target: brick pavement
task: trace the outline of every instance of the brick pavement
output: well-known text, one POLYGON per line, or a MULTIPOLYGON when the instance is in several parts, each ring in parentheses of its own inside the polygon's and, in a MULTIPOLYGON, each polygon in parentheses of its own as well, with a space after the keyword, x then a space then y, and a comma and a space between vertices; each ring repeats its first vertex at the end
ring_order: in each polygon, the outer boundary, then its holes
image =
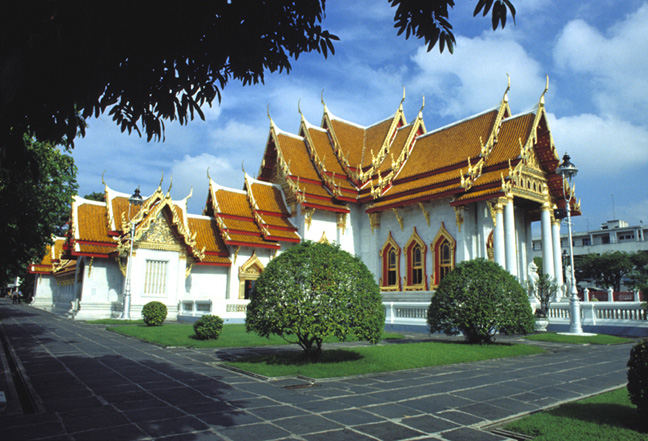
POLYGON ((23 305, 12 305, 0 298, 2 328, 33 393, 37 414, 0 414, 0 440, 235 440, 448 440, 505 440, 509 438, 489 432, 488 428, 502 421, 624 385, 630 345, 596 346, 548 344, 546 354, 414 370, 311 382, 297 379, 268 381, 219 367, 220 361, 242 353, 278 350, 274 348, 215 350, 158 347, 106 331, 103 327, 69 320, 23 305))

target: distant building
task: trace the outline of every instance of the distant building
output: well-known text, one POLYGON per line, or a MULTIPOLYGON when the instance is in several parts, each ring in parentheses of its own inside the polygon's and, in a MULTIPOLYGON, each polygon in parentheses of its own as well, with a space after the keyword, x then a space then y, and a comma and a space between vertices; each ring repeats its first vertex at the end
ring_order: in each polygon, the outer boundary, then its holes
MULTIPOLYGON (((642 251, 648 251, 648 242, 645 238, 648 233, 648 226, 642 224, 634 226, 630 226, 626 221, 620 220, 612 220, 602 224, 600 229, 582 232, 572 232, 572 240, 574 255, 579 256, 590 254, 602 254, 606 252, 621 251, 632 253, 642 251)), ((540 237, 534 237, 532 243, 533 257, 542 257, 542 241, 540 237)), ((561 234, 561 243, 562 253, 568 255, 569 251, 569 240, 567 234, 561 234)))

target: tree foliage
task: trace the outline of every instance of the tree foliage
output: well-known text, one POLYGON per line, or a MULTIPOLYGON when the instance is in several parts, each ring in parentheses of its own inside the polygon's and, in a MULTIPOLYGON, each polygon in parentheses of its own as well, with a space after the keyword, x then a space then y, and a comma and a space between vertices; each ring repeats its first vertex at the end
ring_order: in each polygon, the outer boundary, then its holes
POLYGON ((644 418, 648 416, 648 340, 643 340, 633 346, 630 353, 630 357, 627 364, 628 368, 627 377, 628 381, 627 386, 631 402, 637 406, 639 412, 644 418))
MULTIPOLYGON (((18 148, 17 137, 29 131, 39 140, 59 145, 70 145, 78 133, 85 134, 84 118, 101 115, 108 108, 113 119, 122 130, 143 132, 149 140, 162 138, 164 120, 178 120, 182 125, 197 115, 203 117, 201 106, 211 104, 230 80, 240 80, 244 85, 263 81, 266 72, 291 71, 291 60, 314 50, 326 56, 334 51, 333 42, 339 38, 321 26, 325 17, 325 0, 196 0, 185 2, 165 0, 112 1, 109 8, 104 3, 75 0, 8 1, 0 16, 0 149, 18 148)), ((394 21, 399 33, 424 39, 430 50, 438 41, 441 52, 446 46, 452 52, 455 41, 449 21, 449 9, 454 6, 454 0, 388 0, 396 9, 394 21)), ((486 15, 492 10, 493 28, 505 26, 507 14, 515 18, 515 9, 509 0, 479 0, 473 13, 486 15)))
POLYGON ((290 248, 270 262, 257 281, 247 310, 246 329, 266 338, 271 334, 279 335, 287 341, 299 345, 307 357, 316 359, 321 353, 321 346, 325 337, 330 335, 344 341, 351 333, 361 340, 377 343, 380 339, 384 323, 384 310, 378 287, 373 276, 361 260, 342 250, 337 246, 322 243, 304 242, 290 248))
POLYGON ((151 301, 144 305, 141 312, 143 320, 147 326, 162 326, 163 322, 166 320, 168 312, 167 306, 163 303, 158 301, 151 301))
POLYGON ((554 278, 545 273, 540 273, 538 276, 538 280, 534 287, 530 282, 527 282, 528 290, 532 290, 534 296, 540 303, 540 308, 536 310, 535 315, 538 317, 546 317, 549 310, 549 306, 551 302, 557 295, 559 287, 554 278))
POLYGON ((447 335, 463 334, 467 342, 480 344, 489 343, 497 332, 508 334, 526 334, 532 332, 535 321, 525 291, 517 280, 499 265, 483 259, 462 262, 444 278, 432 298, 428 311, 428 325, 431 332, 443 332, 447 335))
POLYGON ((0 235, 3 239, 3 251, 0 255, 0 284, 5 285, 7 280, 17 276, 24 277, 29 263, 40 260, 44 254, 46 245, 51 242, 52 235, 63 235, 66 223, 69 217, 71 200, 77 189, 76 174, 77 170, 72 157, 48 143, 36 142, 31 136, 25 135, 21 138, 25 149, 19 160, 13 161, 5 168, 0 170, 0 235))
POLYGON ((621 251, 605 252, 599 255, 595 254, 590 254, 583 256, 575 262, 576 277, 580 282, 584 279, 591 280, 598 286, 605 288, 611 287, 616 291, 620 291, 621 281, 635 269, 635 262, 639 260, 630 253, 621 251))
POLYGON ((92 192, 92 193, 84 195, 83 198, 89 200, 91 200, 101 202, 105 202, 105 194, 101 192, 92 192))

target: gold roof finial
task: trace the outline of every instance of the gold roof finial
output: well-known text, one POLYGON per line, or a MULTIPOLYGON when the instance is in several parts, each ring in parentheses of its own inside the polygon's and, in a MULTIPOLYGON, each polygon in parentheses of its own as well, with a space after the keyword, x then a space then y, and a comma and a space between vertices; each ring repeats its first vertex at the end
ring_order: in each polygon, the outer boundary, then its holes
POLYGON ((324 99, 323 96, 324 89, 322 89, 321 94, 321 104, 324 105, 325 105, 324 99))
POLYGON ((161 187, 163 180, 164 173, 162 169, 162 173, 160 182, 158 187, 161 191, 161 187))
POLYGON ((247 174, 244 168, 244 160, 242 160, 241 167, 242 170, 245 175, 247 175, 247 174))
POLYGON ((545 102, 545 94, 547 93, 549 86, 549 78, 547 74, 546 76, 546 85, 544 90, 541 96, 540 101, 540 105, 543 106, 544 106, 545 102))
POLYGON ((170 183, 167 193, 167 197, 171 196, 170 195, 170 192, 172 187, 172 183, 173 179, 171 175, 170 183))
POLYGON ((406 94, 405 87, 406 86, 402 85, 403 90, 402 97, 400 104, 400 106, 402 106, 405 100, 406 94))
POLYGON ((503 99, 504 102, 508 102, 508 93, 510 90, 511 86, 510 77, 508 73, 507 74, 507 87, 504 94, 503 99))
POLYGON ((270 121, 271 125, 273 125, 273 121, 269 111, 270 104, 268 102, 267 107, 267 116, 270 121))
POLYGON ((419 111, 419 117, 422 117, 422 112, 425 106, 425 98, 423 94, 422 99, 422 105, 419 111))
POLYGON ((104 180, 104 176, 106 172, 106 170, 104 170, 101 176, 101 181, 104 186, 107 187, 107 185, 104 180))

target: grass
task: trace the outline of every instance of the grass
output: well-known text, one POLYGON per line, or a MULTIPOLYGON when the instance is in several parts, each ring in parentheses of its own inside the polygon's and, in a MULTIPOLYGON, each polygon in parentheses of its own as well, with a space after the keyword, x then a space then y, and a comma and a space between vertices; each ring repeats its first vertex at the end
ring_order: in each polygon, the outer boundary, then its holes
POLYGON ((508 424, 504 428, 511 431, 533 436, 535 441, 570 441, 593 440, 636 441, 648 439, 648 426, 639 415, 635 406, 631 404, 626 387, 575 402, 566 404, 552 410, 532 415, 508 424))
POLYGON ((226 364, 269 377, 302 375, 313 378, 325 378, 345 376, 410 369, 507 357, 536 354, 544 351, 540 348, 528 345, 495 344, 489 345, 470 345, 463 343, 426 342, 422 343, 409 343, 360 347, 324 351, 320 360, 316 364, 305 360, 301 352, 285 352, 272 355, 244 357, 226 364))
POLYGON ((111 319, 110 319, 99 319, 95 320, 85 321, 89 324, 110 325, 125 325, 140 324, 144 324, 144 321, 142 319, 134 320, 111 319))
POLYGON ((524 338, 536 341, 541 341, 572 344, 595 344, 604 345, 629 343, 635 340, 610 335, 600 334, 592 336, 584 336, 562 335, 555 333, 539 333, 537 334, 529 335, 524 338))
MULTIPOLYGON (((196 338, 192 324, 178 324, 174 323, 161 326, 125 325, 106 328, 110 331, 137 338, 152 343, 164 346, 177 346, 201 348, 224 348, 275 345, 284 345, 288 344, 284 339, 274 336, 263 338, 253 333, 246 333, 244 324, 227 324, 223 326, 223 330, 218 340, 200 340, 196 338)), ((401 334, 383 333, 383 339, 391 339, 402 338, 401 334)), ((325 342, 338 342, 334 339, 330 339, 325 342)), ((355 341, 352 337, 346 341, 355 341)))

